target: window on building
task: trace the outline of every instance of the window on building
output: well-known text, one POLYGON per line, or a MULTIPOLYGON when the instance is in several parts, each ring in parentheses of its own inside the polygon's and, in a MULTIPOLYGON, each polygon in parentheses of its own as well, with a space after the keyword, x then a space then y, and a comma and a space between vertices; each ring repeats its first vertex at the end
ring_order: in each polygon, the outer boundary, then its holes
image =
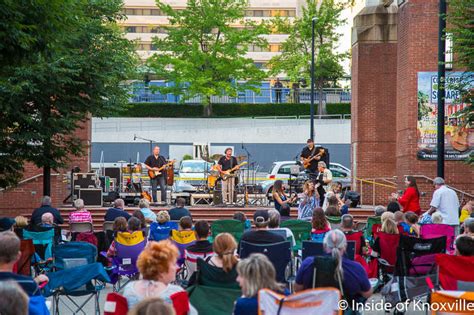
POLYGON ((130 33, 136 33, 136 27, 134 26, 128 26, 126 27, 125 28, 125 32, 130 33))

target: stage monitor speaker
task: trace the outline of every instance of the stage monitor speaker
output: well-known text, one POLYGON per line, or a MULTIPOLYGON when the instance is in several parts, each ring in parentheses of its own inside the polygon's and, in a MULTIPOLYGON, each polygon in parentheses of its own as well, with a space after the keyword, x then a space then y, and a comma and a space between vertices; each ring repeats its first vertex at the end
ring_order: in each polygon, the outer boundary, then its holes
POLYGON ((108 176, 112 179, 115 179, 115 183, 120 183, 120 181, 121 169, 118 167, 105 167, 104 170, 104 176, 108 176))
POLYGON ((82 188, 80 189, 79 190, 79 198, 83 199, 84 201, 84 205, 87 206, 96 206, 100 207, 103 205, 102 200, 103 202, 102 195, 102 189, 100 188, 82 188))
POLYGON ((96 183, 97 177, 96 173, 74 173, 73 176, 73 187, 86 188, 92 187, 96 187, 96 183))
POLYGON ((357 207, 359 205, 360 201, 360 193, 359 193, 355 191, 347 191, 344 198, 351 201, 350 207, 353 208, 357 207))

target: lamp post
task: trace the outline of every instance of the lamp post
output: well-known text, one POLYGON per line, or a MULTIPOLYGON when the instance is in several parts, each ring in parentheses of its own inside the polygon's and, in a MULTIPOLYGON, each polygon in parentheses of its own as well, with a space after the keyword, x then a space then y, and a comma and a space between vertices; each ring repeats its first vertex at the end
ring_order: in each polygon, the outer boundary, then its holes
POLYGON ((438 44, 438 74, 437 78, 438 82, 437 109, 437 176, 444 178, 444 167, 445 155, 444 157, 445 145, 445 106, 445 50, 446 46, 445 39, 446 19, 445 21, 446 13, 446 0, 439 0, 439 15, 438 44))
POLYGON ((315 27, 316 17, 312 17, 312 34, 311 55, 311 85, 310 106, 310 140, 311 138, 314 142, 314 96, 315 84, 314 80, 315 62, 315 27))

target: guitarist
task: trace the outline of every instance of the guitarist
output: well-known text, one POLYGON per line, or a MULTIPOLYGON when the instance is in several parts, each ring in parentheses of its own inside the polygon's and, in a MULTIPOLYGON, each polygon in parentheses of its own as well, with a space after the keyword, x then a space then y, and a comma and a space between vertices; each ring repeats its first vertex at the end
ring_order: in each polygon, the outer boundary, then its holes
MULTIPOLYGON (((159 184, 161 193, 161 202, 166 204, 166 180, 165 176, 166 172, 163 170, 160 175, 159 175, 154 178, 150 178, 150 182, 152 189, 152 194, 153 202, 156 203, 157 201, 157 197, 156 193, 158 184, 159 184)), ((155 146, 153 150, 153 155, 148 156, 144 163, 146 168, 149 170, 157 171, 161 167, 167 163, 165 158, 163 156, 159 155, 160 151, 160 146, 155 146)))
POLYGON ((307 142, 307 146, 304 147, 302 151, 300 157, 300 159, 303 163, 306 159, 312 158, 312 159, 308 168, 306 169, 310 176, 310 179, 314 179, 316 174, 318 170, 318 164, 319 160, 324 157, 324 153, 322 156, 316 156, 320 151, 321 148, 316 147, 312 139, 308 139, 307 142))
MULTIPOLYGON (((232 154, 232 148, 225 148, 225 155, 220 158, 218 162, 217 167, 221 175, 225 175, 225 172, 233 168, 239 169, 238 162, 236 158, 232 154)), ((222 181, 222 186, 223 202, 226 204, 231 203, 231 205, 234 201, 235 181, 235 177, 230 177, 222 181)))

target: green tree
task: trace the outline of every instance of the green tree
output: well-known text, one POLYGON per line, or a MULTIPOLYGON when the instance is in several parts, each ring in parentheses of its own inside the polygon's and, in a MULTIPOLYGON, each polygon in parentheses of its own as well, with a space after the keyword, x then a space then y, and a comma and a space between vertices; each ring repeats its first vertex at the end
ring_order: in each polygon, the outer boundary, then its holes
POLYGON ((8 0, 3 2, 0 12, 0 25, 4 31, 0 32, 0 111, 2 115, 0 122, 0 187, 15 185, 21 176, 25 162, 32 162, 38 167, 42 167, 44 175, 44 194, 50 194, 50 172, 66 166, 70 156, 83 154, 84 143, 74 136, 75 130, 92 115, 100 117, 118 109, 128 101, 127 92, 120 83, 132 76, 137 60, 133 44, 124 38, 115 21, 123 17, 120 12, 123 3, 119 0, 8 0))
MULTIPOLYGON (((456 86, 449 88, 457 88, 460 92, 460 101, 469 105, 461 111, 457 113, 464 127, 468 126, 472 127, 474 124, 474 107, 473 103, 474 97, 472 86, 474 86, 474 0, 450 0, 447 16, 448 27, 447 28, 447 33, 451 34, 453 43, 454 63, 458 68, 465 70, 461 80, 456 86)), ((474 166, 474 155, 471 154, 467 162, 474 166)))
MULTIPOLYGON (((296 82, 303 80, 309 83, 311 76, 312 34, 312 19, 316 17, 315 28, 315 85, 319 90, 319 95, 322 95, 322 89, 329 82, 336 81, 344 75, 344 70, 341 64, 343 60, 349 57, 349 53, 340 53, 336 52, 336 48, 338 41, 342 35, 337 32, 336 28, 346 23, 341 17, 342 10, 347 6, 348 2, 333 0, 307 0, 302 9, 302 13, 300 17, 295 18, 293 22, 287 18, 276 18, 274 22, 274 26, 280 33, 289 34, 288 39, 282 44, 282 53, 270 60, 271 74, 275 76, 284 72, 291 81, 296 82)), ((321 97, 319 98, 319 114, 324 114, 326 110, 321 97)))
POLYGON ((163 93, 171 93, 182 96, 181 101, 185 101, 195 97, 200 97, 204 105, 204 116, 210 116, 212 112, 211 97, 225 95, 236 96, 238 92, 247 89, 256 90, 255 86, 264 78, 264 72, 258 69, 250 58, 245 56, 250 44, 262 47, 267 45, 266 41, 258 35, 267 33, 265 25, 252 23, 244 20, 244 10, 247 6, 247 0, 188 0, 186 10, 175 10, 164 2, 157 0, 157 7, 168 16, 170 25, 167 29, 167 36, 161 39, 156 37, 153 42, 159 52, 148 59, 149 65, 158 77, 174 83, 174 86, 157 88, 163 93), (236 22, 243 25, 239 28, 233 27, 236 22))

